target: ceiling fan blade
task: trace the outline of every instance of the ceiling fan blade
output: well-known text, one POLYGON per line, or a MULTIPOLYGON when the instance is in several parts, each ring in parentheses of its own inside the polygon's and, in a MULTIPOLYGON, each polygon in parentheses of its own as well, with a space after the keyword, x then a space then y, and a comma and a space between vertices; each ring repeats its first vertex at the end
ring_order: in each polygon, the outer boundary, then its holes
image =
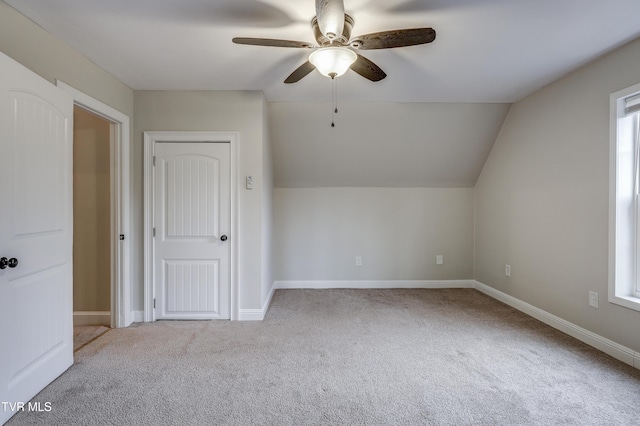
POLYGON ((436 33, 434 29, 430 28, 416 28, 414 29, 406 29, 386 31, 358 36, 351 40, 350 44, 354 47, 364 50, 394 48, 424 44, 432 42, 436 37, 436 33))
POLYGON ((308 61, 306 61, 285 79, 284 83, 288 84, 297 82, 310 73, 315 69, 315 66, 308 61))
POLYGON ((358 58, 350 67, 353 71, 357 73, 363 77, 368 79, 374 82, 382 80, 386 77, 386 73, 379 67, 374 63, 366 58, 358 54, 358 58))
POLYGON ((330 40, 332 40, 342 35, 345 17, 344 6, 344 2, 341 0, 316 0, 316 15, 319 28, 322 34, 330 40))
POLYGON ((258 38, 236 37, 232 39, 233 43, 239 44, 261 46, 279 47, 298 48, 310 48, 314 47, 312 44, 305 42, 286 40, 274 39, 258 38))

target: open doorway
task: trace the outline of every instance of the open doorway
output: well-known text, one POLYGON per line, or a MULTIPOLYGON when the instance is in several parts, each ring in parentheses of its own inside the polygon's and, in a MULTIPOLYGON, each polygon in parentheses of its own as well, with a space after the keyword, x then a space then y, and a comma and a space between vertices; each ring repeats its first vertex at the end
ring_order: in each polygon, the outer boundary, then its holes
MULTIPOLYGON (((75 112, 78 122, 74 124, 75 132, 101 141, 100 145, 93 148, 94 152, 89 155, 95 162, 99 157, 101 164, 94 167, 109 171, 108 177, 103 176, 99 179, 95 176, 88 179, 101 182, 95 182, 93 190, 86 191, 88 195, 77 194, 73 196, 79 200, 94 204, 93 214, 96 222, 92 235, 84 235, 81 224, 76 223, 74 232, 81 240, 73 243, 79 245, 74 251, 79 251, 83 244, 99 244, 92 261, 96 265, 100 264, 102 269, 93 273, 98 275, 101 282, 108 282, 107 286, 102 286, 93 296, 89 290, 81 290, 79 295, 74 288, 74 299, 89 300, 92 304, 74 306, 76 322, 106 324, 105 328, 128 327, 134 320, 131 298, 131 250, 129 186, 129 147, 130 133, 128 116, 58 80, 55 84, 73 98, 75 112), (100 192, 103 201, 97 201, 95 192, 100 192), (77 311, 77 309, 100 309, 93 311, 77 311), (84 118, 92 125, 81 124, 84 118)), ((140 313, 138 321, 142 321, 142 313, 140 313)), ((74 263, 84 262, 78 258, 74 263)))
POLYGON ((111 182, 110 157, 111 123, 93 113, 78 106, 74 106, 73 149, 73 215, 74 219, 73 256, 73 300, 74 322, 74 347, 78 347, 107 331, 112 322, 111 305, 111 284, 112 280, 111 265, 112 244, 111 239, 111 182))

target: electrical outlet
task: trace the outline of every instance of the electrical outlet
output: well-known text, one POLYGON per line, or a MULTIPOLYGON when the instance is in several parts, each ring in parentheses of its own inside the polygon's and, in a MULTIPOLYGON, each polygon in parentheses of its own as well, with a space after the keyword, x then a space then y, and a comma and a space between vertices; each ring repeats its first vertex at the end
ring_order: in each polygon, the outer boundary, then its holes
POLYGON ((512 276, 511 275, 511 266, 508 264, 506 264, 505 267, 505 275, 508 277, 512 276))
POLYGON ((442 265, 443 263, 443 255, 437 255, 436 258, 436 264, 438 265, 442 265))
POLYGON ((596 308, 598 308, 599 302, 599 296, 597 292, 593 291, 589 291, 589 306, 596 308))
POLYGON ((363 261, 362 256, 356 256, 355 259, 355 265, 358 266, 363 266, 363 261))

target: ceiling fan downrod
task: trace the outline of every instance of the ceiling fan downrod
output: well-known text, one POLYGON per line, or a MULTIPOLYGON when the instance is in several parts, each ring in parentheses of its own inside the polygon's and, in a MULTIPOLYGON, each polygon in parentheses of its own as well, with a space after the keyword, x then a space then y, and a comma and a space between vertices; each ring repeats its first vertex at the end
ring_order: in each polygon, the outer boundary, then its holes
POLYGON ((331 42, 343 34, 345 14, 344 9, 344 4, 342 0, 316 0, 316 14, 320 30, 325 37, 331 42))

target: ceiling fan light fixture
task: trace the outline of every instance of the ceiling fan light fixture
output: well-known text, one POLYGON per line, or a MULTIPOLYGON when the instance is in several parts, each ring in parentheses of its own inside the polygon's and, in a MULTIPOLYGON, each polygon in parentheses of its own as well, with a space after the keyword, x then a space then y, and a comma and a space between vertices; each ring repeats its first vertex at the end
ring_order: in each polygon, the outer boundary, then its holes
POLYGON ((348 48, 342 47, 327 47, 316 50, 310 54, 309 60, 321 74, 333 79, 344 74, 357 59, 357 54, 348 48))

